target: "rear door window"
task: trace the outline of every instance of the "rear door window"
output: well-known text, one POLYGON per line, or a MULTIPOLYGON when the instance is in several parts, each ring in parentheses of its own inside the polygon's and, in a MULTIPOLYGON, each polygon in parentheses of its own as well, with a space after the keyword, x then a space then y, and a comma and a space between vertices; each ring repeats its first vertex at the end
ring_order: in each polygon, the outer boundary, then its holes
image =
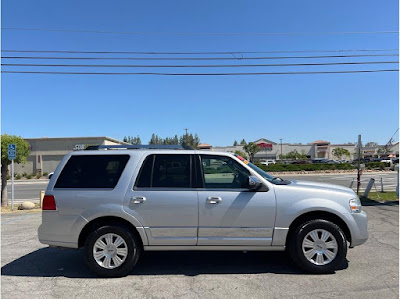
POLYGON ((136 187, 155 187, 178 188, 191 188, 191 155, 161 154, 154 155, 148 156, 144 162, 136 182, 136 187))
POLYGON ((104 188, 111 189, 115 187, 129 159, 130 155, 83 155, 81 156, 71 156, 70 158, 64 167, 56 183, 54 188, 104 188))

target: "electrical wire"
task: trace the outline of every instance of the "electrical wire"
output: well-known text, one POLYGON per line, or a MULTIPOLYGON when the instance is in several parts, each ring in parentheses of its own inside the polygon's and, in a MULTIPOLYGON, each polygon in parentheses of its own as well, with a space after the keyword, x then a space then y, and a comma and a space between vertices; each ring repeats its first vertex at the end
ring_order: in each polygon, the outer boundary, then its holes
POLYGON ((61 57, 23 56, 5 56, 1 59, 45 59, 52 60, 56 59, 67 60, 253 60, 276 59, 309 59, 332 58, 343 58, 366 57, 380 57, 399 56, 396 54, 360 54, 358 55, 331 55, 309 56, 278 56, 256 57, 191 57, 193 58, 185 57, 125 57, 61 57))
POLYGON ((357 73, 365 73, 388 72, 398 72, 398 69, 385 69, 381 70, 364 70, 342 71, 326 71, 304 72, 271 72, 249 73, 169 73, 147 72, 132 72, 128 73, 120 72, 81 72, 58 72, 36 71, 1 71, 1 73, 16 74, 37 74, 60 75, 150 75, 173 76, 225 76, 248 75, 282 75, 321 74, 334 74, 357 73))
POLYGON ((166 36, 170 35, 198 36, 202 36, 206 35, 213 36, 277 36, 281 35, 292 36, 317 35, 349 35, 382 34, 398 34, 400 31, 361 31, 339 32, 218 32, 151 32, 129 31, 111 31, 89 30, 58 29, 48 28, 34 28, 12 27, 2 27, 1 30, 26 31, 34 31, 55 32, 78 33, 85 33, 108 34, 118 34, 141 35, 164 35, 166 36))
POLYGON ((385 64, 390 64, 399 63, 399 61, 376 61, 372 62, 344 62, 322 63, 304 63, 282 64, 257 64, 217 65, 116 65, 104 64, 100 65, 92 64, 16 64, 2 63, 1 66, 14 67, 82 67, 119 68, 212 68, 219 67, 217 68, 230 67, 275 67, 298 66, 320 66, 343 65, 362 65, 385 64))
POLYGON ((87 51, 65 50, 13 50, 8 49, 4 50, 1 50, 1 52, 10 53, 57 53, 84 54, 128 54, 151 55, 201 55, 199 54, 208 55, 242 54, 246 54, 285 53, 331 53, 354 52, 379 52, 398 51, 398 49, 366 49, 332 50, 286 50, 264 51, 225 51, 203 52, 169 52, 147 51, 87 51))

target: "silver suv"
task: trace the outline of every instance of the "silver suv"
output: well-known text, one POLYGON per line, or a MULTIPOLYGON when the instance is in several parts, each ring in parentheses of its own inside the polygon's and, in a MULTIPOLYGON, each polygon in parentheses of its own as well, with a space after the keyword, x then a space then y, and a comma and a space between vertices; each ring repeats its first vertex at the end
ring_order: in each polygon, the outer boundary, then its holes
POLYGON ((301 181, 288 181, 272 176, 241 157, 223 152, 188 150, 179 146, 99 146, 67 154, 58 166, 48 185, 43 202, 42 222, 38 233, 40 242, 52 246, 75 248, 84 247, 89 268, 98 276, 115 277, 127 275, 135 265, 143 251, 194 250, 287 251, 295 263, 307 272, 318 273, 334 272, 345 261, 348 241, 350 249, 367 241, 367 215, 363 212, 359 198, 351 189, 334 185, 301 181))

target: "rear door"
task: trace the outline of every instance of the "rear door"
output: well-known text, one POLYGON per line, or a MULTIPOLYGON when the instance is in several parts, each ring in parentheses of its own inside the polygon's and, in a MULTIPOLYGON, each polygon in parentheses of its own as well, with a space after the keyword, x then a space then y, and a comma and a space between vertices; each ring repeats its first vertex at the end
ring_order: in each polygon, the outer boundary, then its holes
POLYGON ((203 182, 203 189, 199 189, 199 222, 198 245, 271 245, 275 219, 276 205, 274 190, 270 189, 262 192, 253 192, 248 190, 248 178, 251 172, 230 156, 200 155, 196 158, 199 159, 196 165, 200 165, 198 173, 203 182))
POLYGON ((193 187, 192 171, 193 159, 193 155, 189 154, 155 154, 147 156, 144 161, 132 189, 128 190, 125 198, 124 207, 127 212, 137 217, 144 227, 149 241, 149 245, 196 245, 197 241, 198 213, 198 204, 197 191, 193 187))

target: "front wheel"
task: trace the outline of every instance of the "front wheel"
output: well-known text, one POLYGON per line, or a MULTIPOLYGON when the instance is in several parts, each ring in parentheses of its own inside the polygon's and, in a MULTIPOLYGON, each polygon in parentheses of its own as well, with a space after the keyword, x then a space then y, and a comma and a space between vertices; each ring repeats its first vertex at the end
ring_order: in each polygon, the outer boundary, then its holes
POLYGON ((102 226, 93 231, 88 237, 85 244, 86 258, 89 268, 97 275, 101 277, 117 277, 126 276, 136 264, 139 258, 141 251, 141 247, 135 235, 127 228, 123 226, 102 226))
POLYGON ((347 246, 346 239, 342 230, 335 224, 327 220, 317 219, 301 224, 291 236, 289 240, 289 253, 294 262, 301 268, 308 272, 320 274, 333 272, 341 265, 345 262, 347 251, 347 246))

